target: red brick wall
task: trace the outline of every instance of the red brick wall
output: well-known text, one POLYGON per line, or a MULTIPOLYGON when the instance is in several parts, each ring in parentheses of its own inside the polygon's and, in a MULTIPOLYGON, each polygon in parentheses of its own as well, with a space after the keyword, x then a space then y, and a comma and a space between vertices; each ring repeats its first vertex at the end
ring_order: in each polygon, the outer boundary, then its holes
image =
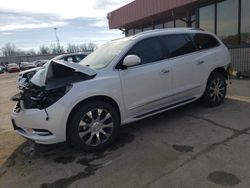
POLYGON ((128 24, 154 15, 185 5, 198 1, 199 0, 136 0, 112 12, 111 13, 111 17, 109 20, 109 25, 110 29, 119 28, 119 27, 123 27, 128 24))

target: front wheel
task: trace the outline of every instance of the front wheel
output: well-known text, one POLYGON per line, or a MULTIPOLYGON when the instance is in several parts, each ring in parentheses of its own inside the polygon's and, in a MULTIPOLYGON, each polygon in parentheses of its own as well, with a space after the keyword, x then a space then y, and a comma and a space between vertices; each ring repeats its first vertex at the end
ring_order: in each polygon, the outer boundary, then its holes
POLYGON ((225 79, 225 78, 222 74, 218 73, 213 73, 209 78, 207 84, 206 89, 201 99, 202 104, 212 107, 218 106, 223 103, 224 100, 226 95, 227 89, 227 85, 225 79))
POLYGON ((108 146, 113 142, 116 137, 118 133, 120 124, 119 122, 119 118, 116 111, 113 106, 105 102, 99 101, 92 101, 94 102, 89 102, 78 108, 73 115, 67 129, 69 138, 72 145, 85 151, 97 151, 103 149, 108 146))

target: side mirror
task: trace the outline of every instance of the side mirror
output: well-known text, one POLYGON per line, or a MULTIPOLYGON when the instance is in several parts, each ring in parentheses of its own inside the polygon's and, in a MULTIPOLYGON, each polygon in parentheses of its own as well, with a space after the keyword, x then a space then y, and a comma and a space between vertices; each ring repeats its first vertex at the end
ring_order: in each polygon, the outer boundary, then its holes
POLYGON ((123 66, 128 67, 134 66, 140 64, 141 62, 141 58, 135 55, 129 55, 125 57, 123 62, 123 66))

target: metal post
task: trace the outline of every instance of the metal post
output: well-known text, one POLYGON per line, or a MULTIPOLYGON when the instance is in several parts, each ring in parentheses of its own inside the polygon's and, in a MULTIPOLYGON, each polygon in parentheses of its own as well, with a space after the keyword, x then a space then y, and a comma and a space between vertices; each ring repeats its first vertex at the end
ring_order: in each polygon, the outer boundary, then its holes
POLYGON ((57 28, 54 28, 56 40, 58 50, 59 48, 60 50, 60 45, 59 38, 57 34, 57 28))

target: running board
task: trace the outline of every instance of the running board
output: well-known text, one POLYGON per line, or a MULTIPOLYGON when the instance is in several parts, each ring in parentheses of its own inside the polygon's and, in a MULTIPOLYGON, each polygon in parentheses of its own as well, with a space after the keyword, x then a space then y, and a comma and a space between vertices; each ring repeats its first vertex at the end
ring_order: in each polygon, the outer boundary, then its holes
POLYGON ((147 115, 153 114, 158 112, 163 111, 169 108, 173 108, 172 107, 180 105, 193 100, 196 98, 194 97, 187 99, 183 101, 178 102, 164 107, 162 107, 158 109, 145 113, 134 117, 135 119, 144 117, 145 116, 149 116, 147 115))

